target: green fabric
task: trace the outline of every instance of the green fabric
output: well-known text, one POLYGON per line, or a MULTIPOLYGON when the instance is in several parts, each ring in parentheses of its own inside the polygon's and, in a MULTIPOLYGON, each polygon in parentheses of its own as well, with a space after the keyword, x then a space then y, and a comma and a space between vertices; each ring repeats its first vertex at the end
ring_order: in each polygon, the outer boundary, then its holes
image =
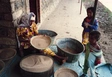
POLYGON ((90 51, 90 44, 88 44, 90 43, 86 44, 86 48, 85 57, 84 66, 83 73, 86 74, 87 74, 88 69, 89 67, 88 63, 88 59, 90 51))

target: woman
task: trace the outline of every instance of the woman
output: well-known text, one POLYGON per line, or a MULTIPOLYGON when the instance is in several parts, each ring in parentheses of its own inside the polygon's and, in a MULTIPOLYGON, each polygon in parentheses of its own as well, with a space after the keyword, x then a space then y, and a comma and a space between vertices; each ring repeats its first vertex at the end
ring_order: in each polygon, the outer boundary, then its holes
POLYGON ((35 22, 35 14, 31 12, 30 14, 22 16, 21 20, 20 21, 20 25, 18 27, 16 31, 19 42, 19 46, 20 56, 24 56, 23 50, 26 49, 27 49, 31 47, 30 42, 30 38, 36 35, 38 35, 38 30, 37 26, 35 22))

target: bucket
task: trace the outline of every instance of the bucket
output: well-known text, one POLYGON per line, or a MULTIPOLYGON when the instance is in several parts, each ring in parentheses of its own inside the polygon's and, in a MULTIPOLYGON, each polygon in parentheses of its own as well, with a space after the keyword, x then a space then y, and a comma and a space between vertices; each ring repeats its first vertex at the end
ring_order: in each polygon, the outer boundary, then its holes
POLYGON ((30 55, 23 58, 20 62, 21 73, 22 77, 51 77, 52 74, 53 76, 54 70, 54 63, 52 58, 44 55, 42 55, 32 54, 34 55, 30 55))
POLYGON ((5 66, 5 64, 1 59, 0 61, 0 74, 2 72, 5 66))
POLYGON ((0 58, 0 60, 7 61, 8 61, 14 57, 16 55, 17 51, 15 49, 11 48, 3 48, 5 49, 1 49, 0 58))
POLYGON ((51 42, 51 46, 53 44, 54 40, 57 35, 57 33, 51 30, 38 30, 38 33, 44 35, 50 36, 52 41, 51 42))
POLYGON ((78 74, 74 71, 68 68, 62 67, 64 68, 60 68, 57 70, 56 71, 54 74, 54 77, 78 77, 78 74))
POLYGON ((78 40, 71 38, 61 38, 56 40, 56 45, 58 50, 57 54, 64 57, 68 57, 67 62, 71 62, 69 63, 74 62, 78 61, 79 58, 81 54, 84 50, 84 48, 83 44, 78 41, 78 40))

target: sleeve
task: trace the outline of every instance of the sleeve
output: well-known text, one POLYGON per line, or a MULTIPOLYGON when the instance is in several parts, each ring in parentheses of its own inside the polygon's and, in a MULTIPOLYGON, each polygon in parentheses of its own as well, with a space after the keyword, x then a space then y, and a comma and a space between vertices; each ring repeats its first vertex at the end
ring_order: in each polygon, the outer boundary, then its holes
POLYGON ((84 28, 85 27, 84 24, 86 18, 85 18, 82 23, 82 27, 84 28))
POLYGON ((32 28, 36 35, 37 33, 38 35, 38 28, 36 23, 34 21, 31 26, 32 26, 32 28))
POLYGON ((98 24, 99 26, 97 19, 95 19, 93 25, 89 26, 92 30, 97 30, 98 28, 98 24))
POLYGON ((17 28, 16 31, 17 36, 20 36, 20 28, 17 28))

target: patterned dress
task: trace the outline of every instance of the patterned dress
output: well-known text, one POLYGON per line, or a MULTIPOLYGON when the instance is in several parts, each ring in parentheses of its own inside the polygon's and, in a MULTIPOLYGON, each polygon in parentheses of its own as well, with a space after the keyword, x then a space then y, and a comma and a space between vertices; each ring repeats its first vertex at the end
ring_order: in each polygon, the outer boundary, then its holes
POLYGON ((24 49, 26 49, 30 47, 30 38, 38 34, 38 31, 37 26, 35 22, 33 22, 31 26, 19 26, 16 31, 20 44, 21 47, 22 45, 24 49))

